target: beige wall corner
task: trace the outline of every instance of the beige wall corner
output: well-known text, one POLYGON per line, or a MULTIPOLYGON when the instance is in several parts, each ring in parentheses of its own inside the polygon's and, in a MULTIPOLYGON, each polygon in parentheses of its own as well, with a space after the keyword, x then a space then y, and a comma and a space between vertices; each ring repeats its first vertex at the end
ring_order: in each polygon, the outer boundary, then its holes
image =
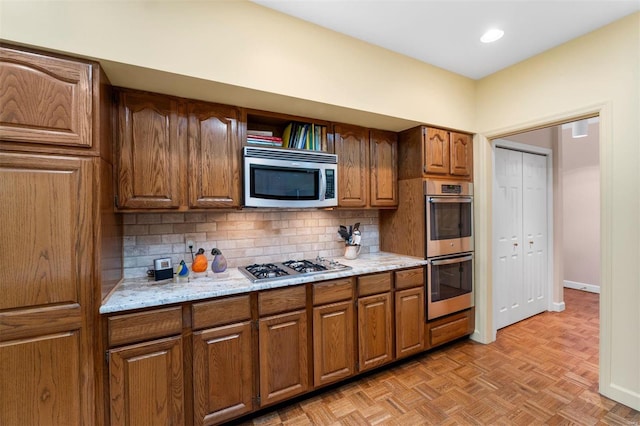
MULTIPOLYGON (((596 114, 600 115, 601 201, 601 283, 600 392, 635 409, 640 409, 640 318, 638 311, 640 300, 640 203, 640 171, 637 166, 640 162, 640 126, 637 119, 640 115, 640 13, 636 13, 591 33, 478 81, 477 123, 482 135, 492 138, 596 114)), ((477 278, 490 283, 490 275, 477 278)), ((479 152, 491 150, 488 142, 479 152)), ((478 211, 477 216, 486 214, 478 211)))

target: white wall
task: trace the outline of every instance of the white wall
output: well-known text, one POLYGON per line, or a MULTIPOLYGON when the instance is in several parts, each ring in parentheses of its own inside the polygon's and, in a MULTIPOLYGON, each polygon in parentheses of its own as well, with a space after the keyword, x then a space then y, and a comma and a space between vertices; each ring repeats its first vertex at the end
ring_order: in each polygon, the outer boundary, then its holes
POLYGON ((571 128, 562 128, 562 135, 563 210, 564 271, 565 286, 584 288, 598 293, 600 285, 600 180, 599 153, 599 126, 597 122, 589 125, 588 137, 574 139, 571 135, 571 128))
MULTIPOLYGON (((480 130, 475 139, 474 152, 476 161, 476 250, 487 253, 486 265, 477 268, 477 309, 485 311, 491 304, 491 269, 488 263, 491 251, 491 147, 487 139, 514 133, 520 130, 554 124, 574 118, 600 114, 601 212, 601 251, 602 285, 601 289, 600 392, 633 408, 640 409, 640 275, 640 127, 640 110, 640 12, 593 32, 486 78, 478 82, 477 122, 480 130)), ((478 336, 489 336, 492 318, 480 318, 478 336)), ((560 299, 562 288, 555 288, 554 300, 560 299)))

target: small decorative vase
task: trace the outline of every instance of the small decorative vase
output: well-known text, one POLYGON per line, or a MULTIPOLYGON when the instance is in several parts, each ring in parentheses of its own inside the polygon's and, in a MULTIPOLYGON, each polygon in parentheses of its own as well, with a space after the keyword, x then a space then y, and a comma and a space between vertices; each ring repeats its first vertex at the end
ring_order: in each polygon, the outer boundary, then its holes
POLYGON ((189 271, 187 266, 183 259, 181 261, 177 270, 177 275, 180 277, 184 277, 188 276, 189 271))
POLYGON ((181 283, 188 282, 189 270, 184 260, 181 260, 177 270, 177 282, 181 283))
POLYGON ((224 272, 227 267, 227 263, 226 259, 219 249, 213 248, 211 253, 214 257, 211 266, 212 272, 217 273, 224 272))
POLYGON ((204 254, 204 249, 200 248, 198 251, 192 264, 192 271, 196 273, 206 272, 208 265, 208 261, 205 255, 204 254))

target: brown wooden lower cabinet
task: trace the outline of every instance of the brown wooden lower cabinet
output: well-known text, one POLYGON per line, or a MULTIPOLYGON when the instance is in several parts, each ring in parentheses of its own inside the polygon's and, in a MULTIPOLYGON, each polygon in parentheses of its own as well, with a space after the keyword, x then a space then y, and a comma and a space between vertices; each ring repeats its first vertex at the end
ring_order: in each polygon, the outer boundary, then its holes
POLYGON ((265 317, 259 320, 259 349, 260 405, 265 406, 306 392, 309 388, 307 342, 307 317, 306 310, 299 310, 282 314, 265 317))
POLYGON ((314 383, 315 386, 325 385, 348 377, 354 374, 355 367, 354 346, 354 305, 352 300, 314 307, 313 312, 314 383))
POLYGON ((250 321, 245 321, 240 323, 214 328, 193 333, 193 376, 194 398, 194 425, 210 425, 234 418, 249 412, 253 409, 252 402, 253 393, 252 368, 253 356, 250 321))
MULTIPOLYGON (((184 424, 188 420, 197 425, 220 424, 324 386, 468 335, 474 331, 474 308, 425 323, 424 289, 421 268, 388 273, 380 273, 266 291, 194 303, 190 306, 176 306, 107 317, 109 353, 110 419, 112 425, 184 424), (144 341, 147 335, 154 336, 152 341, 144 341), (183 371, 189 371, 186 382, 183 371)), ((61 333, 18 344, 0 342, 0 360, 34 358, 34 350, 45 344, 50 346, 49 353, 67 353, 62 349, 79 345, 75 333, 61 333)), ((70 389, 79 388, 78 359, 60 357, 50 369, 51 382, 70 389)), ((69 410, 54 414, 63 424, 77 424, 78 398, 69 393, 69 410)), ((35 380, 23 366, 6 367, 21 372, 15 378, 35 380)), ((0 390, 20 388, 16 383, 0 384, 0 390)), ((0 418, 13 420, 12 413, 4 411, 0 418)), ((25 423, 38 423, 33 419, 26 419, 25 423)), ((37 365, 35 361, 24 366, 37 365)))
POLYGON ((84 423, 81 403, 83 399, 82 388, 80 350, 80 332, 75 331, 5 342, 0 342, 0 395, 2 396, 0 408, 0 425, 29 425, 44 424, 79 425, 84 423))
POLYGON ((427 323, 425 331, 425 337, 427 341, 427 349, 435 347, 473 333, 475 326, 475 312, 473 307, 471 309, 436 319, 427 323))
POLYGON ((169 425, 185 425, 182 337, 176 336, 109 350, 109 375, 111 424, 132 426, 137 425, 144 426, 160 424, 169 425))
POLYGON ((359 363, 358 367, 359 371, 365 371, 389 362, 393 360, 392 308, 391 293, 387 292, 385 293, 358 298, 358 357, 359 363))
POLYGON ((395 303, 396 321, 395 325, 396 337, 396 358, 402 358, 423 351, 425 346, 424 332, 425 324, 424 286, 414 288, 398 291, 395 294, 395 303))

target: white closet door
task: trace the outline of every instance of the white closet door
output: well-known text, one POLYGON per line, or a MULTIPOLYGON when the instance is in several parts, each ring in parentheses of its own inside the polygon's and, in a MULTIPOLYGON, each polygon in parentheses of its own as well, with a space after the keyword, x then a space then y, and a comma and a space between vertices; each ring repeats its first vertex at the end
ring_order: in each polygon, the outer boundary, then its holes
POLYGON ((496 148, 495 157, 493 202, 494 242, 493 280, 494 292, 494 321, 499 329, 546 310, 547 289, 546 250, 546 157, 502 148, 496 148))
POLYGON ((494 318, 498 329, 510 324, 510 318, 513 310, 519 310, 521 306, 520 300, 523 289, 522 235, 522 153, 497 147, 495 157, 494 209, 493 213, 495 250, 494 255, 494 318))
POLYGON ((522 319, 538 314, 547 310, 547 205, 547 161, 546 156, 523 153, 523 233, 524 239, 523 243, 524 255, 523 259, 524 267, 524 306, 522 319))

